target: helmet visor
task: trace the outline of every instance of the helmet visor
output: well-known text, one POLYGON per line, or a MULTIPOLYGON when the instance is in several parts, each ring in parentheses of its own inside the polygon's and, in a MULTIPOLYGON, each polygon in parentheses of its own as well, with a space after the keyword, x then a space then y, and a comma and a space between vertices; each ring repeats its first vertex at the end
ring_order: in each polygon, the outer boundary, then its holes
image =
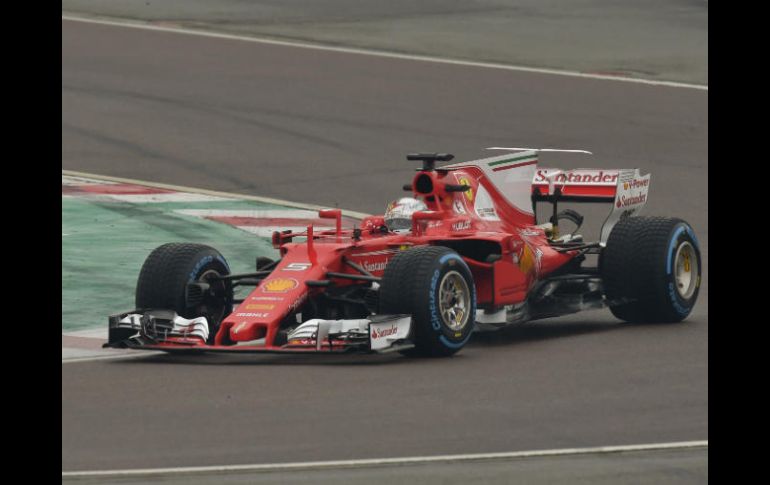
POLYGON ((385 221, 388 228, 392 231, 407 230, 411 230, 412 226, 412 222, 411 218, 392 218, 394 219, 389 219, 385 221))

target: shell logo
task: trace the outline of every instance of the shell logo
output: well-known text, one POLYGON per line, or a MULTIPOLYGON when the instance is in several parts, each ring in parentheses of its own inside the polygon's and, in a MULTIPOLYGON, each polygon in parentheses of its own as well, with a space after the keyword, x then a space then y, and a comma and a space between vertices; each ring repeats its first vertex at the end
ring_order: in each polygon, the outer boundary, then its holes
POLYGON ((266 282, 262 285, 262 291, 268 293, 285 293, 293 289, 297 288, 299 284, 298 281, 292 278, 276 278, 270 280, 266 282))
MULTIPOLYGON (((463 176, 458 178, 458 181, 460 185, 466 185, 472 187, 472 185, 468 178, 463 176)), ((473 189, 471 188, 464 192, 465 197, 471 202, 473 201, 473 189)))

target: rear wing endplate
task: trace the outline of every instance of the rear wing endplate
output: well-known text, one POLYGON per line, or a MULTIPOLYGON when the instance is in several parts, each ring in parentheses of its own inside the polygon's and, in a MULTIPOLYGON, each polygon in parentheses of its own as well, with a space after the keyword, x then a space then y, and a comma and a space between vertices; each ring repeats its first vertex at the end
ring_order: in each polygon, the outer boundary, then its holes
POLYGON ((651 174, 642 176, 638 169, 625 169, 619 171, 618 180, 615 197, 611 212, 605 221, 602 227, 600 237, 600 245, 604 247, 615 224, 619 221, 625 218, 638 215, 645 206, 647 201, 651 177, 651 174))

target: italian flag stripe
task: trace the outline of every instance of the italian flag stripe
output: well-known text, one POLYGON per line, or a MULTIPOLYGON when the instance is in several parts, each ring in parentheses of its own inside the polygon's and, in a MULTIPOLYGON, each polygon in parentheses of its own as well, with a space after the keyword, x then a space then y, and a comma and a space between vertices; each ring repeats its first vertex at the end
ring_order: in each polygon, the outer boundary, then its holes
POLYGON ((533 165, 537 163, 537 159, 532 159, 530 160, 514 164, 506 165, 498 167, 492 169, 494 173, 495 172, 516 168, 529 165, 533 165))
POLYGON ((538 159, 536 155, 526 155, 518 157, 487 163, 491 167, 525 160, 534 160, 538 159))

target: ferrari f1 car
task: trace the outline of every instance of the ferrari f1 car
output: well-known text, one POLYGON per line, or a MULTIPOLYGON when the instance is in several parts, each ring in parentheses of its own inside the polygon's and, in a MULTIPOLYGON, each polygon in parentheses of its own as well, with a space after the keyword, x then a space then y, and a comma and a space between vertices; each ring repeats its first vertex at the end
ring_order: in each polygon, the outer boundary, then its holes
POLYGON ((678 322, 688 317, 697 299, 701 276, 699 245, 691 225, 677 218, 637 216, 647 201, 651 175, 641 175, 638 169, 583 169, 563 170, 538 168, 538 150, 509 151, 504 155, 437 167, 435 163, 453 160, 452 154, 425 153, 411 154, 406 157, 423 165, 405 188, 426 208, 412 213, 407 230, 393 231, 381 216, 366 217, 359 226, 343 229, 340 209, 319 210, 319 217, 336 220, 336 230, 275 231, 271 241, 281 256, 277 261, 257 257, 255 272, 234 275, 221 253, 203 244, 173 243, 160 246, 147 257, 138 278, 135 310, 110 316, 107 346, 179 352, 379 353, 397 351, 408 355, 449 356, 463 348, 474 331, 494 330, 528 321, 606 307, 617 317, 628 322, 678 322), (581 227, 583 216, 573 209, 559 210, 559 203, 604 202, 612 207, 597 240, 589 242, 575 232, 562 231, 565 225, 581 227), (552 206, 547 222, 538 223, 537 209, 552 206), (235 287, 253 288, 243 299, 235 299, 235 287))

